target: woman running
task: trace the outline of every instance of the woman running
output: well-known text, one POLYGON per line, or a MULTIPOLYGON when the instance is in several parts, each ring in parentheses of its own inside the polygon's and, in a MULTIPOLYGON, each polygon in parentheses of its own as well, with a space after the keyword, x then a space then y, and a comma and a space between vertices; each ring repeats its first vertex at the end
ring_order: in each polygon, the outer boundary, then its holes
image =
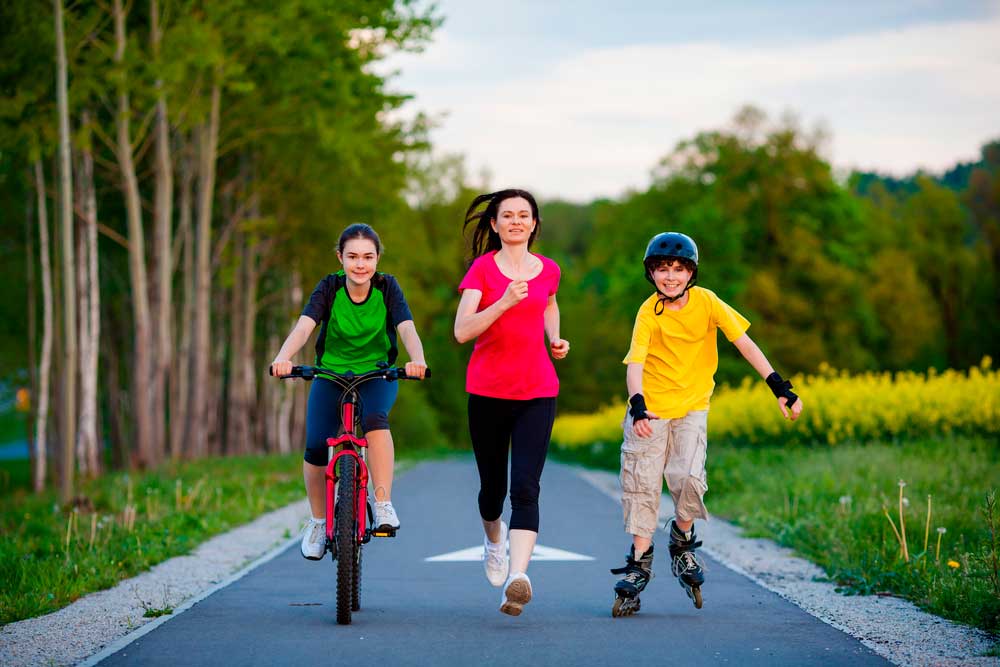
POLYGON ((560 318, 556 297, 561 271, 553 260, 529 251, 542 223, 534 197, 524 190, 508 189, 476 197, 466 212, 465 227, 472 226, 472 264, 459 286, 461 297, 455 320, 455 336, 459 343, 476 340, 467 371, 468 413, 471 438, 480 478, 478 505, 484 528, 484 561, 487 578, 493 586, 503 586, 500 611, 517 617, 533 595, 526 571, 536 541, 539 524, 538 495, 554 417, 559 383, 551 358, 563 359, 569 351, 569 343, 560 337, 560 318), (511 510, 509 531, 501 517, 508 490, 508 449, 510 453, 510 494, 511 510))

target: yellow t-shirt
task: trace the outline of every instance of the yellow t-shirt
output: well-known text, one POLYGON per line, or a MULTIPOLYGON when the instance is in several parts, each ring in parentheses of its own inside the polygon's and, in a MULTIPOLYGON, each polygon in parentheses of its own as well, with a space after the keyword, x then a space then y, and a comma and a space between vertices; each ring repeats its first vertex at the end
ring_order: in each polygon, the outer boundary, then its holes
POLYGON ((654 313, 657 295, 652 295, 640 306, 636 319, 629 351, 622 363, 643 363, 643 392, 648 410, 663 418, 679 418, 691 411, 708 409, 715 384, 714 377, 718 364, 716 330, 721 328, 730 342, 743 335, 750 326, 749 321, 710 290, 695 286, 690 289, 688 303, 680 310, 665 308, 659 316, 654 313))

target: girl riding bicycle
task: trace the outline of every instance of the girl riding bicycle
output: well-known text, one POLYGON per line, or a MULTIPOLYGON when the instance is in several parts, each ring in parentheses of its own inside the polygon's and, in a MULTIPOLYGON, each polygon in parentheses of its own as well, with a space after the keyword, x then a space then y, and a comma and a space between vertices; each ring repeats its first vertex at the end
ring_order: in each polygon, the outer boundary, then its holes
MULTIPOLYGON (((273 375, 280 377, 291 373, 291 359, 303 346, 316 326, 321 326, 316 345, 316 365, 340 373, 373 371, 379 362, 394 363, 397 356, 397 333, 411 360, 404 365, 408 376, 423 378, 427 367, 421 342, 403 293, 395 277, 375 271, 383 249, 379 237, 368 224, 353 224, 345 229, 339 239, 337 257, 344 269, 322 279, 316 286, 297 323, 284 342, 272 364, 273 375)), ((321 560, 325 545, 325 474, 328 456, 326 439, 336 435, 339 427, 341 390, 333 381, 318 377, 312 382, 307 409, 306 445, 303 466, 304 479, 312 516, 305 529, 301 544, 302 555, 309 560, 321 560)), ((394 447, 387 417, 398 392, 398 383, 379 379, 360 385, 362 427, 369 445, 368 461, 375 498, 375 527, 399 528, 399 521, 391 501, 394 459, 394 447)))
POLYGON ((467 370, 468 407, 470 434, 480 478, 479 509, 484 529, 484 564, 489 582, 503 589, 500 611, 517 617, 533 594, 526 572, 537 537, 539 522, 538 495, 554 417, 559 383, 551 358, 563 359, 569 351, 569 343, 560 337, 559 310, 556 299, 561 270, 553 260, 528 252, 541 224, 537 204, 529 192, 511 189, 478 196, 467 209, 465 225, 473 225, 472 249, 474 260, 458 288, 462 294, 453 331, 459 343, 477 339, 467 370), (511 518, 509 534, 510 552, 507 556, 508 527, 501 519, 508 482, 508 450, 510 454, 510 482, 511 518))

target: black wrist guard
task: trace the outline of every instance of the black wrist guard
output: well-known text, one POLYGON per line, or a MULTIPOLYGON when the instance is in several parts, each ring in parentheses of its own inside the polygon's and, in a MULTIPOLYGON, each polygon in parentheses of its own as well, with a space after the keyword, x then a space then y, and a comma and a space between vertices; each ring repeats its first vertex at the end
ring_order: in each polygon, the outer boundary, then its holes
POLYGON ((629 413, 632 417, 634 421, 648 419, 647 413, 647 409, 643 395, 639 393, 632 395, 629 400, 630 408, 629 413))
POLYGON ((765 380, 767 384, 776 398, 786 397, 786 407, 791 408, 798 398, 796 394, 791 391, 792 385, 790 381, 784 380, 778 372, 773 372, 765 380))

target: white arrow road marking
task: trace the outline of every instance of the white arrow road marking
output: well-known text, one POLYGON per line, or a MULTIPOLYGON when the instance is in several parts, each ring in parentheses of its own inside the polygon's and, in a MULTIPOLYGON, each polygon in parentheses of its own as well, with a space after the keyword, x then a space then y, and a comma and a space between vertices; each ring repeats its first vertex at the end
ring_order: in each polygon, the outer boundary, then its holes
MULTIPOLYGON (((535 544, 532 556, 532 561, 590 561, 595 559, 592 557, 556 548, 535 544)), ((483 560, 483 545, 477 546, 431 557, 425 558, 426 562, 446 562, 479 561, 483 560)))

